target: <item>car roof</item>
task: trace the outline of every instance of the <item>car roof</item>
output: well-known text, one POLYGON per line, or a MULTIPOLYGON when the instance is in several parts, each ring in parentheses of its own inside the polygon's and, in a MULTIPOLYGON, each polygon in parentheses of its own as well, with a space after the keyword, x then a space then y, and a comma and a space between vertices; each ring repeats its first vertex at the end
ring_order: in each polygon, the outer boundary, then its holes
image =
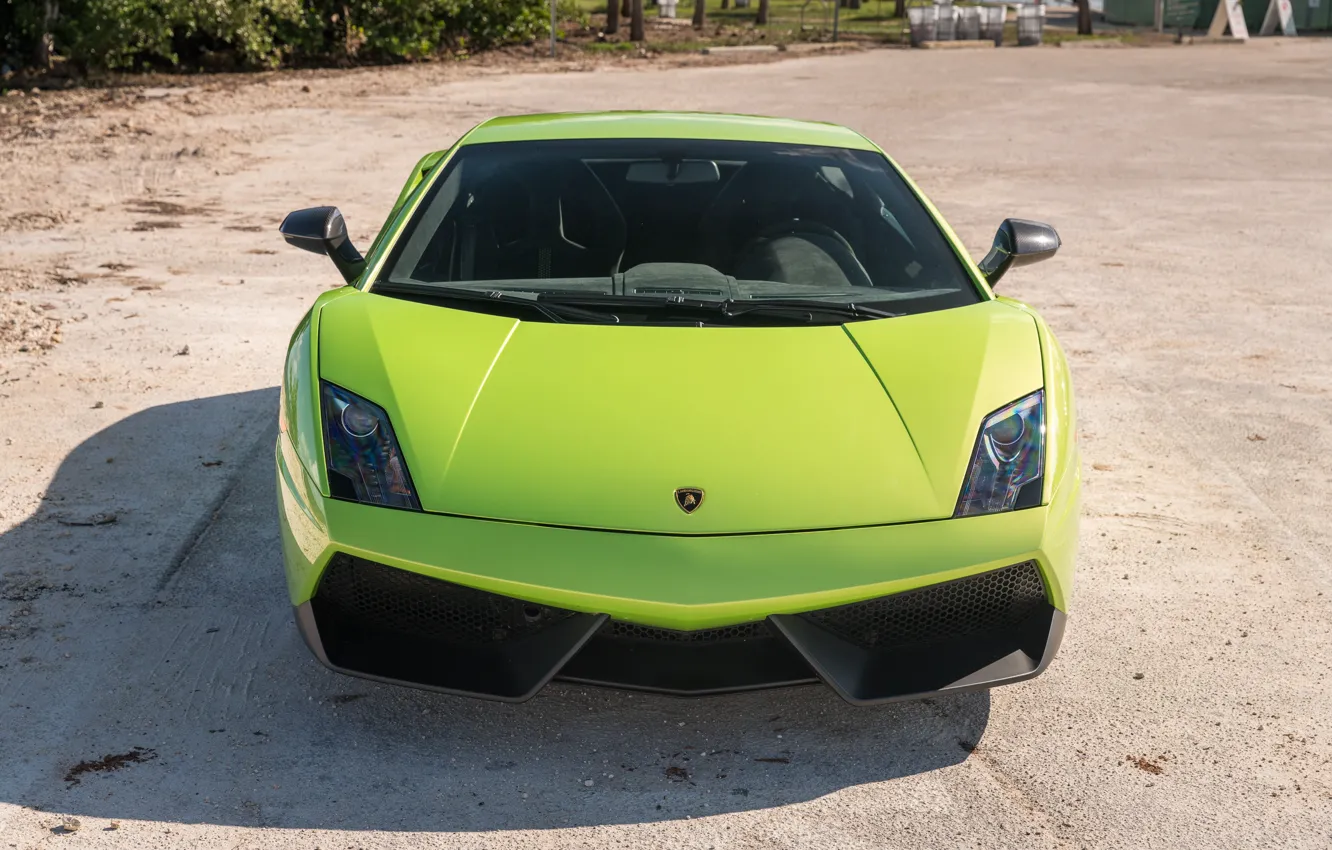
POLYGON ((492 118, 482 123, 464 138, 464 145, 527 140, 657 138, 723 140, 783 143, 874 150, 875 146, 859 133, 836 124, 769 117, 691 112, 616 112, 535 114, 492 118))

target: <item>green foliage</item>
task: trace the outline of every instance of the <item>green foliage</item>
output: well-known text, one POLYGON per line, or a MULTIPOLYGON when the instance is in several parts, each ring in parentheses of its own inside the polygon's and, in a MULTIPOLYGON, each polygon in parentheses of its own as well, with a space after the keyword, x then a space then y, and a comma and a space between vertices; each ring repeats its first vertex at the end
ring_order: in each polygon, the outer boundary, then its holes
POLYGON ((83 67, 130 68, 139 65, 176 65, 184 58, 197 61, 201 55, 221 51, 233 54, 240 65, 257 67, 277 65, 282 55, 273 35, 278 22, 298 20, 301 11, 300 0, 72 0, 64 0, 53 30, 56 51, 83 67))
MULTIPOLYGON (((591 24, 590 14, 583 7, 578 0, 557 0, 557 19, 567 24, 573 24, 580 28, 588 28, 591 24)), ((604 2, 601 7, 604 8, 604 2)))
MULTIPOLYGON (((275 67, 280 65, 415 60, 453 50, 480 49, 532 39, 549 31, 549 12, 545 0, 60 0, 58 17, 48 31, 45 27, 47 0, 0 0, 0 23, 4 23, 0 52, 26 62, 45 30, 53 34, 56 53, 85 69, 136 69, 152 67, 275 67)), ((568 0, 573 19, 586 17, 568 0)))
POLYGON ((23 64, 35 47, 41 34, 43 10, 42 3, 29 0, 0 0, 0 62, 14 67, 23 64))

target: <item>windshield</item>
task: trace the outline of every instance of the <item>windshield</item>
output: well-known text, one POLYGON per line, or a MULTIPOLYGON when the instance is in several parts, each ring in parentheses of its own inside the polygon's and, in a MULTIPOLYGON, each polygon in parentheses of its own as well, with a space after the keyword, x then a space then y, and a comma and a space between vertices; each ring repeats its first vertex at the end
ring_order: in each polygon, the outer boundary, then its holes
POLYGON ((630 139, 519 142, 464 146, 434 183, 394 247, 374 290, 383 294, 429 300, 433 294, 453 307, 490 312, 523 311, 520 302, 577 305, 578 310, 541 309, 529 318, 551 321, 592 321, 591 315, 616 314, 616 320, 649 324, 665 310, 675 319, 707 324, 738 318, 831 323, 948 308, 979 302, 982 297, 932 217, 883 155, 874 152, 824 147, 726 141, 630 139), (771 301, 800 309, 755 309, 771 301))

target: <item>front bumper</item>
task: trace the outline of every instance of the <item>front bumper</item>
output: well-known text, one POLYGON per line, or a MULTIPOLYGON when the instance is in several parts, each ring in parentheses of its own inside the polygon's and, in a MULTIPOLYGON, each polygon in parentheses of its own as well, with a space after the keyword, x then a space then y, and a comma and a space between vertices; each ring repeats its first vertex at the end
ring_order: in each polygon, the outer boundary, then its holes
POLYGON ((876 703, 936 692, 986 688, 1036 676, 1051 662, 1062 637, 1076 541, 1078 486, 1061 488, 1048 506, 999 515, 875 527, 771 534, 680 536, 599 531, 462 518, 365 506, 323 498, 300 469, 286 440, 279 437, 278 492, 288 586, 301 631, 320 661, 344 673, 508 702, 528 699, 553 678, 683 695, 708 694, 823 681, 853 704, 876 703), (462 610, 480 634, 442 626, 439 613, 462 610))
POLYGON ((1038 565, 1028 562, 887 597, 794 615, 781 615, 721 628, 687 631, 659 629, 492 594, 339 553, 332 559, 314 598, 297 607, 297 623, 319 660, 339 672, 451 693, 514 702, 529 699, 553 679, 686 696, 723 693, 824 681, 852 704, 872 704, 937 692, 987 688, 1036 676, 1052 660, 1063 633, 1064 615, 1048 603, 1038 565))

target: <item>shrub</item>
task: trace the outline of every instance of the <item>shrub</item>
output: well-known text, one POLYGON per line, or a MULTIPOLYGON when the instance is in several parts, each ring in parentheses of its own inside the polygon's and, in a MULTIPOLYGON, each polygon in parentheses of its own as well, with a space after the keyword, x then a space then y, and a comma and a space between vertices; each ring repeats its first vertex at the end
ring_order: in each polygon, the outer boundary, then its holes
MULTIPOLYGON (((221 64, 255 69, 297 63, 416 60, 456 49, 479 49, 528 40, 548 31, 548 7, 543 0, 60 0, 58 17, 50 30, 56 52, 83 69, 137 69, 155 67, 212 67, 221 64)), ((0 0, 1 51, 26 63, 34 53, 45 28, 46 0, 0 0)), ((562 0, 572 11, 578 14, 572 0, 562 0)))

